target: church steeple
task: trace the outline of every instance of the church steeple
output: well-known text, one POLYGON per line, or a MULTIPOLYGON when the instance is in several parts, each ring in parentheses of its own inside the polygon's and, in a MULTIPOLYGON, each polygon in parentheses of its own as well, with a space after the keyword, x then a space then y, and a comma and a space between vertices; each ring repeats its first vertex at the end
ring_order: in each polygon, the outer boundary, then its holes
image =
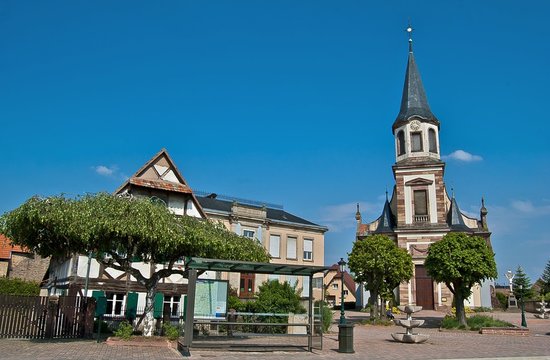
POLYGON ((412 42, 412 28, 410 25, 407 29, 409 36, 409 47, 408 60, 401 102, 400 110, 392 126, 392 130, 395 137, 396 151, 396 162, 399 163, 410 158, 416 158, 416 160, 431 162, 440 160, 439 149, 439 131, 440 123, 429 107, 426 94, 414 56, 412 42))
POLYGON ((412 44, 412 27, 408 26, 407 31, 409 34, 409 52, 402 97, 400 111, 393 125, 393 131, 405 124, 414 117, 423 122, 427 122, 436 125, 439 129, 439 122, 429 107, 425 91, 415 59, 412 44))

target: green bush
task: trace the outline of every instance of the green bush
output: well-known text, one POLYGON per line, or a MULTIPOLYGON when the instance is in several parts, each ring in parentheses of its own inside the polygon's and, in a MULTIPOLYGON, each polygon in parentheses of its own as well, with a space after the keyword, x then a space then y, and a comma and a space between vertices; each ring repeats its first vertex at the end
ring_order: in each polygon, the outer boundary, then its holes
POLYGON ((165 323, 163 326, 164 335, 168 337, 169 340, 176 340, 180 337, 179 328, 169 323, 165 323))
POLYGON ((124 320, 119 325, 117 329, 114 333, 115 337, 119 337, 124 340, 127 340, 131 338, 133 334, 133 327, 128 321, 124 320))
POLYGON ((28 281, 12 278, 0 277, 0 294, 5 295, 39 295, 40 291, 40 287, 38 282, 28 281))
MULTIPOLYGON (((489 316, 479 315, 475 315, 467 318, 467 329, 475 331, 479 330, 483 327, 513 327, 513 325, 507 322, 501 320, 495 319, 489 316)), ((466 329, 464 326, 459 326, 458 322, 455 317, 447 316, 442 320, 441 327, 447 329, 466 329)))
POLYGON ((502 293, 498 292, 496 294, 497 299, 499 302, 501 308, 503 309, 507 309, 508 305, 508 299, 506 295, 502 293))
POLYGON ((320 301, 316 302, 316 306, 320 306, 321 320, 322 328, 322 332, 324 333, 328 332, 329 327, 332 323, 333 317, 333 313, 330 308, 326 303, 327 302, 320 301))
POLYGON ((476 307, 472 308, 473 312, 477 313, 484 312, 492 312, 492 309, 488 307, 476 307))

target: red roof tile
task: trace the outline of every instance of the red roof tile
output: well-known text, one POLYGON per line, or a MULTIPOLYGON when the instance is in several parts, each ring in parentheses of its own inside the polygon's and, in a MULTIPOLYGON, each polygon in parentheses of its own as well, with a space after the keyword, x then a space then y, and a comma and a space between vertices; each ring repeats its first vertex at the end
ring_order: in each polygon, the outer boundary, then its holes
POLYGON ((176 183, 174 183, 162 180, 151 180, 134 177, 129 179, 129 183, 134 185, 152 188, 183 193, 191 194, 192 190, 188 186, 176 183))
POLYGON ((11 253, 12 251, 19 252, 27 252, 29 251, 23 249, 21 246, 17 245, 13 245, 10 240, 5 236, 1 234, 0 235, 0 259, 5 260, 10 259, 11 257, 11 253))

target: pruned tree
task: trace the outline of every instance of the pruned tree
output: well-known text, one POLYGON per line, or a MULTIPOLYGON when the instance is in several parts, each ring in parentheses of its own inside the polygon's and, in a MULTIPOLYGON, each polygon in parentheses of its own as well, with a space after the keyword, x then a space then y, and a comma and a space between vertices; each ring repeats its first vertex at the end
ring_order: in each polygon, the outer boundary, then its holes
POLYGON ((513 292, 518 301, 523 301, 528 300, 532 298, 534 294, 531 282, 529 278, 521 266, 518 266, 515 273, 512 284, 513 284, 513 292))
POLYGON ((269 258, 264 248, 254 240, 239 236, 227 230, 220 224, 187 216, 175 216, 164 206, 147 198, 127 198, 102 193, 95 195, 88 195, 76 198, 68 198, 64 196, 56 196, 44 198, 32 197, 18 208, 3 215, 0 219, 0 232, 9 237, 15 244, 22 245, 43 256, 51 256, 55 258, 65 258, 75 253, 84 254, 92 252, 96 260, 107 267, 126 272, 135 277, 138 283, 145 287, 147 293, 144 324, 144 334, 148 336, 152 335, 154 325, 153 310, 156 287, 160 280, 174 274, 179 274, 187 278, 188 272, 173 265, 180 259, 187 256, 267 262, 269 258), (131 265, 136 261, 167 265, 162 269, 157 270, 147 277, 131 265))
POLYGON ((394 241, 384 235, 375 234, 367 237, 354 243, 352 251, 349 255, 348 264, 350 269, 355 275, 356 282, 365 282, 365 288, 370 291, 371 297, 374 301, 373 308, 371 312, 371 319, 375 318, 379 319, 382 313, 377 305, 379 296, 385 298, 402 282, 407 281, 412 277, 413 271, 412 256, 404 249, 398 248, 394 241))
POLYGON ((475 284, 487 279, 496 278, 497 274, 496 265, 493 253, 483 238, 476 236, 471 236, 464 233, 460 233, 453 232, 445 235, 442 240, 435 242, 430 245, 425 263, 428 273, 436 282, 444 283, 454 295, 456 310, 456 318, 460 325, 466 326, 466 319, 464 305, 464 300, 468 298, 471 294, 471 289, 475 284))

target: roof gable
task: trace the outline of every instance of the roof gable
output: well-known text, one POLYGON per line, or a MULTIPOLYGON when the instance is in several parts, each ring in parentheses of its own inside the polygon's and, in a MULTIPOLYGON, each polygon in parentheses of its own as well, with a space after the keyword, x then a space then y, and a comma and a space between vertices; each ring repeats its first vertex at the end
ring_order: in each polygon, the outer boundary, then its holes
POLYGON ((197 200, 192 190, 168 153, 166 149, 163 148, 148 161, 115 191, 115 195, 121 193, 130 185, 136 186, 186 194, 190 195, 195 206, 203 218, 207 218, 201 205, 197 200))

